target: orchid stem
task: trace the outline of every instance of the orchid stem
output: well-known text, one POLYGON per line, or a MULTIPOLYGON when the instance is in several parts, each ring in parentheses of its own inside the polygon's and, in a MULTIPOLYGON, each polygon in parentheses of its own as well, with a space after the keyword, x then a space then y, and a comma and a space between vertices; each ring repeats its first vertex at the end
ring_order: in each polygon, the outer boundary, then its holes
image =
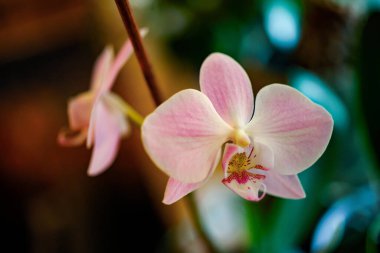
POLYGON ((147 56, 146 52, 142 43, 142 40, 135 21, 130 5, 128 0, 114 0, 117 6, 125 27, 132 43, 136 55, 141 69, 143 73, 146 82, 149 88, 152 97, 154 101, 157 106, 164 101, 161 96, 158 87, 155 77, 153 73, 152 68, 147 56))
MULTIPOLYGON (((140 67, 142 71, 152 97, 157 107, 164 101, 160 94, 158 86, 146 53, 143 45, 141 37, 139 32, 128 0, 114 0, 117 6, 125 27, 129 36, 135 51, 140 67)), ((214 253, 218 252, 213 245, 211 241, 203 229, 198 211, 196 202, 191 193, 188 198, 191 216, 194 226, 202 240, 209 253, 214 253)), ((121 108, 124 108, 127 115, 133 120, 132 115, 136 118, 135 123, 142 122, 142 117, 123 101, 123 102, 126 105, 121 108)))
POLYGON ((121 109, 124 114, 135 123, 139 126, 141 127, 144 120, 144 117, 140 114, 131 106, 122 99, 121 97, 117 96, 113 96, 113 100, 117 105, 117 107, 121 109))
POLYGON ((123 112, 134 122, 139 126, 141 127, 143 122, 144 118, 128 104, 126 103, 125 102, 122 108, 123 112))

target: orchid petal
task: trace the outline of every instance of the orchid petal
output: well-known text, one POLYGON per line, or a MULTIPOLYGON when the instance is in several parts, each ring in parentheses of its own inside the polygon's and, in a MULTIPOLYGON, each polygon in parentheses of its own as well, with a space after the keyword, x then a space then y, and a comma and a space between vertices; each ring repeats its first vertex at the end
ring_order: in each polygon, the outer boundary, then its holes
MULTIPOLYGON (((110 110, 112 109, 114 118, 115 116, 115 120, 118 119, 120 132, 122 136, 124 136, 128 134, 130 130, 130 127, 121 109, 118 108, 119 104, 117 100, 123 100, 117 94, 110 92, 108 92, 99 97, 98 100, 93 104, 104 103, 107 105, 110 110)), ((95 105, 94 105, 91 113, 86 143, 87 148, 90 148, 92 146, 94 137, 95 117, 94 115, 95 105)))
POLYGON ((88 175, 95 176, 101 173, 107 169, 111 165, 115 158, 118 149, 119 143, 122 133, 120 125, 120 116, 117 111, 113 110, 104 103, 99 102, 94 105, 93 115, 94 121, 94 146, 89 168, 88 171, 88 175))
POLYGON ((165 204, 169 205, 177 201, 193 191, 196 190, 201 187, 210 179, 214 172, 220 159, 221 153, 221 149, 218 154, 216 160, 215 158, 214 163, 211 167, 214 169, 210 170, 209 174, 206 179, 196 183, 184 183, 173 178, 169 178, 168 182, 166 186, 163 202, 165 204))
POLYGON ((185 196, 191 192, 201 187, 204 183, 203 181, 202 181, 198 183, 183 183, 173 178, 169 178, 165 191, 164 198, 162 202, 165 204, 169 205, 177 201, 185 196))
POLYGON ((169 205, 177 201, 193 191, 196 190, 201 187, 210 179, 214 172, 220 159, 221 154, 220 150, 217 156, 217 157, 214 161, 214 165, 210 166, 214 169, 210 170, 209 174, 206 179, 196 183, 184 183, 173 178, 169 178, 165 191, 164 198, 162 202, 165 204, 169 205))
POLYGON ((99 57, 97 59, 94 66, 92 75, 91 84, 91 91, 95 94, 95 98, 96 97, 100 94, 102 90, 106 90, 101 86, 103 86, 107 77, 109 73, 112 62, 113 61, 114 53, 112 46, 106 46, 99 57))
MULTIPOLYGON (((129 59, 133 52, 133 48, 132 44, 130 40, 127 40, 123 45, 122 47, 115 58, 115 59, 109 71, 109 73, 106 80, 105 81, 103 89, 108 91, 109 90, 110 90, 114 82, 117 75, 128 59, 129 59)), ((140 33, 141 37, 145 37, 148 32, 148 28, 142 28, 141 30, 140 28, 140 33)))
POLYGON ((131 129, 130 130, 130 126, 129 122, 125 116, 121 107, 122 106, 120 101, 124 101, 123 100, 118 94, 111 92, 109 92, 102 96, 103 103, 104 102, 111 111, 113 113, 114 117, 118 119, 120 131, 123 137, 129 134, 131 129))
POLYGON ((215 110, 210 101, 204 94, 195 90, 189 89, 178 92, 161 105, 145 119, 142 128, 142 138, 145 149, 151 158, 159 168, 170 176, 184 183, 196 183, 204 180, 215 165, 215 161, 223 143, 227 141, 229 135, 232 130, 220 117, 215 110))
POLYGON ((248 123, 252 117, 254 101, 251 84, 248 76, 242 67, 234 60, 229 56, 219 53, 214 53, 206 58, 201 67, 200 74, 200 83, 201 91, 209 97, 219 115, 229 124, 234 127, 241 127, 248 123))
POLYGON ((306 197, 304 190, 297 175, 281 175, 273 171, 269 170, 267 173, 266 178, 264 182, 267 188, 267 194, 279 197, 291 199, 301 199, 306 197))
POLYGON ((267 146, 272 150, 274 157, 274 165, 272 169, 278 173, 286 175, 296 174, 311 166, 324 152, 331 137, 332 131, 333 121, 329 113, 322 107, 314 103, 295 89, 285 85, 277 84, 272 84, 261 89, 256 97, 255 113, 253 118, 246 128, 247 133, 257 142, 261 143, 267 146))
POLYGON ((90 92, 86 92, 80 94, 74 98, 69 101, 68 106, 68 113, 69 123, 70 129, 76 131, 80 130, 84 128, 88 128, 92 106, 93 101, 93 97, 90 92))

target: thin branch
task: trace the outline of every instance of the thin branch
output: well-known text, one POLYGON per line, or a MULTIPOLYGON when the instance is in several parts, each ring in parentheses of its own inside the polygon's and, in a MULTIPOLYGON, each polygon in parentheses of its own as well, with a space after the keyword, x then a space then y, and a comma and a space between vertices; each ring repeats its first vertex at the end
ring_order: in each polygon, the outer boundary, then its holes
POLYGON ((128 0, 114 0, 117 6, 120 14, 135 51, 136 55, 144 76, 146 82, 149 88, 151 95, 153 98, 156 105, 160 104, 164 101, 161 96, 159 91, 158 86, 146 53, 143 45, 142 40, 137 27, 132 11, 128 0))

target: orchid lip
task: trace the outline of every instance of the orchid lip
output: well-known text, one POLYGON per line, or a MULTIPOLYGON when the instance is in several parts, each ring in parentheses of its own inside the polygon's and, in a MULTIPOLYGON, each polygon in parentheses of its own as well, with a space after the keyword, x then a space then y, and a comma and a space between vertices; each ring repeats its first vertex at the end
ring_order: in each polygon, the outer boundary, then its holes
POLYGON ((230 162, 229 160, 227 171, 226 169, 227 174, 233 174, 237 173, 239 177, 243 176, 247 178, 265 179, 265 175, 258 174, 255 172, 259 172, 262 173, 269 170, 269 169, 259 164, 255 164, 252 160, 256 158, 256 156, 254 153, 254 149, 253 146, 248 156, 245 152, 239 153, 237 153, 231 157, 230 162), (255 176, 257 175, 258 177, 255 176))
POLYGON ((233 155, 225 165, 224 169, 225 173, 224 179, 222 181, 223 184, 242 197, 248 200, 253 201, 260 201, 266 194, 266 186, 264 183, 267 177, 266 173, 269 169, 257 163, 255 151, 253 146, 250 147, 241 152, 238 152, 233 155))

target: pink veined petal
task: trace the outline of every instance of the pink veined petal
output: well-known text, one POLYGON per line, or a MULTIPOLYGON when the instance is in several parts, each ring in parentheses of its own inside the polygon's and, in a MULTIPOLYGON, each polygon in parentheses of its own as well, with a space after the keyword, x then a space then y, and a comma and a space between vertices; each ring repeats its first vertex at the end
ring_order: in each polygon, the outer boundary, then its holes
POLYGON ((69 125, 71 130, 78 131, 82 129, 87 128, 89 125, 90 116, 92 107, 93 100, 93 96, 89 92, 85 92, 80 94, 74 98, 69 100, 68 107, 68 111, 69 125))
POLYGON ((102 88, 109 73, 111 65, 113 61, 114 54, 112 46, 106 46, 96 61, 93 70, 91 82, 91 90, 95 96, 95 97, 99 96, 99 95, 104 88, 102 88))
POLYGON ((253 113, 254 101, 251 83, 248 76, 242 67, 234 60, 229 56, 219 53, 214 53, 206 58, 201 67, 200 74, 200 87, 202 92, 207 95, 213 104, 216 110, 223 119, 233 127, 242 127, 250 121, 253 113))
POLYGON ((202 181, 198 183, 182 183, 182 182, 170 177, 167 183, 164 196, 163 203, 169 205, 179 200, 191 192, 201 187, 204 183, 203 181, 202 181))
POLYGON ((262 183, 262 180, 256 179, 258 180, 248 180, 247 182, 243 183, 239 183, 238 181, 234 180, 227 180, 225 179, 221 182, 234 192, 243 198, 250 201, 259 201, 265 196, 266 188, 265 184, 262 183))
POLYGON ((163 203, 169 205, 177 201, 185 196, 191 192, 196 190, 204 185, 211 177, 214 171, 217 166, 219 160, 220 160, 221 153, 220 151, 217 155, 216 159, 214 161, 215 165, 210 166, 214 168, 209 172, 209 174, 206 179, 200 182, 196 183, 184 183, 173 178, 169 178, 166 188, 164 196, 163 203))
POLYGON ((104 93, 104 89, 103 86, 106 79, 110 70, 114 55, 112 46, 106 46, 103 51, 96 61, 93 70, 90 92, 91 96, 91 102, 89 105, 89 112, 87 122, 88 131, 86 145, 89 149, 93 142, 93 130, 94 126, 93 112, 95 104, 99 103, 98 99, 99 100, 102 93, 104 93))
POLYGON ((301 199, 306 197, 304 190, 297 175, 281 175, 272 170, 267 171, 267 176, 264 181, 267 188, 267 194, 279 197, 293 199, 301 199))
MULTIPOLYGON (((118 53, 111 67, 107 76, 107 78, 104 83, 102 89, 107 91, 110 90, 114 82, 116 77, 123 66, 133 53, 133 47, 131 41, 128 39, 124 44, 118 53)), ((141 37, 145 37, 148 32, 148 28, 142 28, 141 30, 140 28, 140 33, 141 37)))
POLYGON ((101 103, 102 96, 107 92, 108 92, 112 85, 107 85, 107 80, 109 76, 110 70, 113 63, 113 59, 114 55, 113 50, 111 46, 107 46, 102 53, 97 61, 95 65, 93 77, 96 81, 91 84, 91 89, 93 100, 88 127, 88 133, 86 143, 87 148, 89 148, 93 145, 94 127, 95 122, 94 115, 95 115, 94 111, 95 105, 101 103))
POLYGON ((109 108, 107 108, 106 104, 100 101, 94 105, 93 115, 94 117, 94 146, 92 155, 88 171, 88 176, 95 176, 101 173, 107 169, 113 162, 116 156, 121 136, 120 119, 118 114, 114 112, 109 108))
POLYGON ((142 139, 144 147, 148 154, 158 167, 170 176, 184 183, 196 183, 205 179, 215 163, 215 160, 222 145, 226 141, 232 129, 222 120, 213 107, 209 99, 202 93, 196 90, 189 89, 178 92, 161 105, 152 113, 146 118, 142 126, 142 139))
POLYGON ((123 106, 119 102, 124 100, 121 97, 115 93, 111 92, 109 92, 103 95, 102 98, 103 102, 107 105, 108 108, 112 109, 112 113, 114 113, 116 118, 120 119, 119 120, 120 131, 121 131, 123 137, 129 134, 131 130, 130 125, 128 119, 124 114, 121 108, 119 107, 123 106))
POLYGON ((89 148, 92 146, 94 139, 95 116, 95 105, 101 103, 107 106, 111 110, 116 122, 116 118, 119 123, 120 132, 122 136, 126 136, 130 131, 130 126, 127 120, 122 111, 117 108, 117 101, 116 104, 113 100, 119 96, 111 92, 107 92, 100 97, 95 102, 90 115, 90 120, 88 128, 86 144, 87 148, 89 148))
POLYGON ((277 84, 273 84, 267 86, 260 90, 256 98, 255 113, 253 118, 246 128, 247 133, 253 138, 254 142, 259 142, 267 146, 272 150, 274 157, 274 165, 272 169, 276 172, 281 174, 288 175, 296 174, 308 168, 322 155, 326 148, 331 137, 333 126, 333 121, 329 113, 322 107, 314 103, 295 89, 285 85, 277 84))

